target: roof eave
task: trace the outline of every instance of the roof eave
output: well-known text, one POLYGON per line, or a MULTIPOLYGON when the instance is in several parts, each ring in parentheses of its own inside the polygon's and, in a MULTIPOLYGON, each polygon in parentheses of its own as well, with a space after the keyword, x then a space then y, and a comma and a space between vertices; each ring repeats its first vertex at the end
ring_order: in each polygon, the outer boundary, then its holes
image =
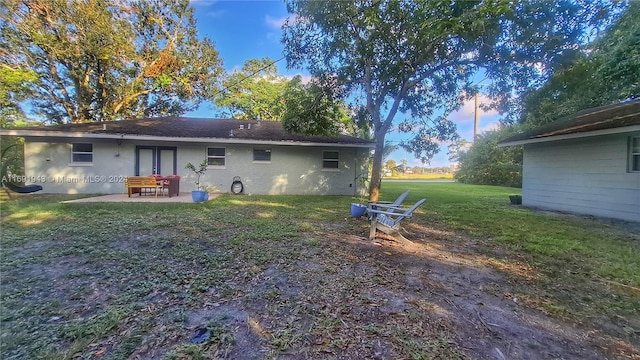
POLYGON ((239 144, 270 145, 309 146, 333 146, 363 148, 375 148, 375 143, 351 143, 329 142, 296 141, 292 140, 257 140, 238 138, 187 137, 173 137, 125 134, 102 134, 79 132, 54 132, 38 130, 2 129, 0 134, 7 136, 13 136, 49 139, 59 138, 80 139, 107 139, 126 140, 149 141, 163 141, 193 143, 203 143, 212 142, 216 143, 239 144))
POLYGON ((584 132, 579 132, 575 133, 531 138, 511 141, 506 141, 498 143, 498 147, 504 147, 537 143, 583 138, 589 137, 606 135, 640 131, 640 125, 633 125, 630 126, 606 129, 584 132))

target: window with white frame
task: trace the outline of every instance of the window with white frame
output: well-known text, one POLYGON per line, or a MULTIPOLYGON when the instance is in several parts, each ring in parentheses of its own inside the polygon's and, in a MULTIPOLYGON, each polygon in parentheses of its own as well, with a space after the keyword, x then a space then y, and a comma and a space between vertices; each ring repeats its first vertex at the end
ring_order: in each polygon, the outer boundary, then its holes
POLYGON ((326 150, 324 151, 323 152, 323 169, 339 169, 340 153, 339 151, 331 150, 326 150))
POLYGON ((71 160, 72 163, 93 163, 93 147, 91 143, 72 143, 71 160))
POLYGON ((207 162, 209 166, 216 166, 221 167, 226 165, 226 153, 225 148, 217 147, 207 147, 207 162))
POLYGON ((629 142, 629 172, 640 172, 640 136, 636 136, 634 137, 630 137, 629 142))
POLYGON ((269 148, 254 148, 253 151, 253 161, 256 162, 270 162, 271 160, 271 149, 269 148))

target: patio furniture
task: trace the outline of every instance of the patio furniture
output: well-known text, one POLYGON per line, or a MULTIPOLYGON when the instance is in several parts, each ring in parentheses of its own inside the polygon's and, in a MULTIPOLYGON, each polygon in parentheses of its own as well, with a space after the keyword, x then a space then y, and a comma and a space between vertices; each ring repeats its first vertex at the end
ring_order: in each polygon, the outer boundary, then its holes
POLYGON ((156 179, 158 186, 161 186, 161 195, 164 195, 165 188, 166 189, 169 197, 175 196, 179 196, 179 184, 180 176, 176 175, 172 175, 164 176, 160 174, 152 174, 150 176, 156 179))
POLYGON ((150 176, 156 179, 157 185, 160 186, 161 186, 161 194, 163 194, 164 187, 163 182, 163 176, 160 174, 152 174, 148 176, 150 176))
POLYGON ((42 186, 34 184, 30 185, 23 185, 25 186, 14 184, 9 182, 5 182, 4 181, 3 186, 9 189, 14 192, 23 194, 36 192, 40 191, 44 188, 42 186))
MULTIPOLYGON (((376 210, 382 209, 386 209, 392 211, 400 207, 410 192, 410 190, 408 190, 403 193, 393 202, 383 201, 369 202, 368 208, 376 210)), ((369 216, 371 220, 371 213, 369 216)))
POLYGON ((166 189, 169 197, 176 196, 180 195, 179 194, 179 186, 180 178, 182 178, 178 175, 169 175, 162 178, 162 180, 163 192, 165 188, 166 189))
POLYGON ((390 207, 384 210, 371 208, 369 209, 371 220, 371 225, 369 239, 374 241, 377 231, 380 231, 397 239, 405 242, 412 243, 411 241, 407 239, 400 233, 401 227, 401 223, 403 220, 411 217, 413 212, 427 200, 425 199, 421 199, 408 209, 404 209, 400 207, 390 207))
POLYGON ((132 193, 138 193, 140 196, 144 193, 151 193, 151 190, 154 190, 157 199, 158 192, 162 191, 163 185, 158 183, 155 177, 150 176, 148 177, 127 177, 125 180, 125 188, 127 189, 128 195, 130 198, 132 193))

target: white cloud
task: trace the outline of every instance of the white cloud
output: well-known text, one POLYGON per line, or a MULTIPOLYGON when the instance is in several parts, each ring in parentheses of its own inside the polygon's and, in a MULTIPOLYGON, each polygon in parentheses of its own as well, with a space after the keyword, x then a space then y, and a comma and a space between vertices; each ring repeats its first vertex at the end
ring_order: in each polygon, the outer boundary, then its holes
POLYGON ((190 4, 193 6, 210 6, 215 4, 219 1, 217 0, 190 0, 190 4))
POLYGON ((287 16, 279 18, 275 18, 269 15, 265 15, 265 22, 267 26, 272 28, 279 29, 280 29, 288 17, 287 16))
POLYGON ((220 1, 216 0, 190 0, 190 5, 193 7, 198 7, 202 12, 206 18, 217 19, 222 18, 228 12, 224 10, 212 10, 219 8, 219 6, 213 7, 213 5, 218 5, 220 1))
MULTIPOLYGON (((468 99, 463 105, 460 110, 456 111, 449 115, 449 119, 457 123, 474 123, 475 99, 468 99)), ((499 113, 495 110, 484 111, 481 107, 482 104, 490 104, 491 99, 484 95, 480 94, 478 97, 478 105, 479 103, 478 114, 479 118, 497 115, 499 113)))
POLYGON ((480 129, 481 133, 497 130, 500 128, 500 124, 498 121, 494 121, 494 122, 489 123, 482 126, 481 124, 480 129))
MULTIPOLYGON (((480 135, 481 134, 490 131, 497 130, 500 126, 498 119, 488 120, 485 119, 484 122, 482 119, 479 123, 479 127, 478 131, 480 135)), ((474 132, 472 123, 470 126, 459 127, 459 133, 460 137, 469 141, 473 141, 474 137, 474 132)))
POLYGON ((206 12, 206 15, 208 18, 217 19, 224 17, 227 12, 224 10, 218 10, 216 11, 212 10, 206 12))
POLYGON ((298 74, 290 75, 285 75, 286 78, 290 80, 294 78, 296 76, 301 76, 302 82, 304 84, 308 84, 313 78, 312 76, 307 74, 297 73, 298 74))
POLYGON ((209 10, 214 6, 212 5, 218 5, 219 1, 217 0, 190 0, 190 5, 195 8, 196 7, 200 8, 208 16, 214 15, 216 18, 221 13, 223 13, 221 11, 217 11, 209 10))

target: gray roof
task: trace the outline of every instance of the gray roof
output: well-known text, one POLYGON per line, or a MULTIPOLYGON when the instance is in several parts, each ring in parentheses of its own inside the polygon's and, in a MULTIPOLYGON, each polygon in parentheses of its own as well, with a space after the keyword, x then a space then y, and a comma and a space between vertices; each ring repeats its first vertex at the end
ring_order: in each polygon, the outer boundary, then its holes
POLYGON ((546 125, 503 140, 499 145, 503 146, 516 145, 537 142, 541 142, 573 137, 583 137, 601 134, 640 130, 640 99, 636 99, 619 103, 584 110, 546 125))
POLYGON ((176 117, 169 117, 147 118, 95 123, 68 124, 12 129, 4 129, 2 132, 8 135, 27 136, 66 137, 73 133, 75 138, 79 135, 94 138, 104 137, 109 138, 117 136, 129 138, 144 137, 156 137, 164 140, 185 141, 210 141, 218 139, 228 142, 277 142, 357 145, 369 147, 373 146, 373 142, 348 135, 328 136, 310 136, 287 133, 280 122, 230 119, 215 119, 176 117))

